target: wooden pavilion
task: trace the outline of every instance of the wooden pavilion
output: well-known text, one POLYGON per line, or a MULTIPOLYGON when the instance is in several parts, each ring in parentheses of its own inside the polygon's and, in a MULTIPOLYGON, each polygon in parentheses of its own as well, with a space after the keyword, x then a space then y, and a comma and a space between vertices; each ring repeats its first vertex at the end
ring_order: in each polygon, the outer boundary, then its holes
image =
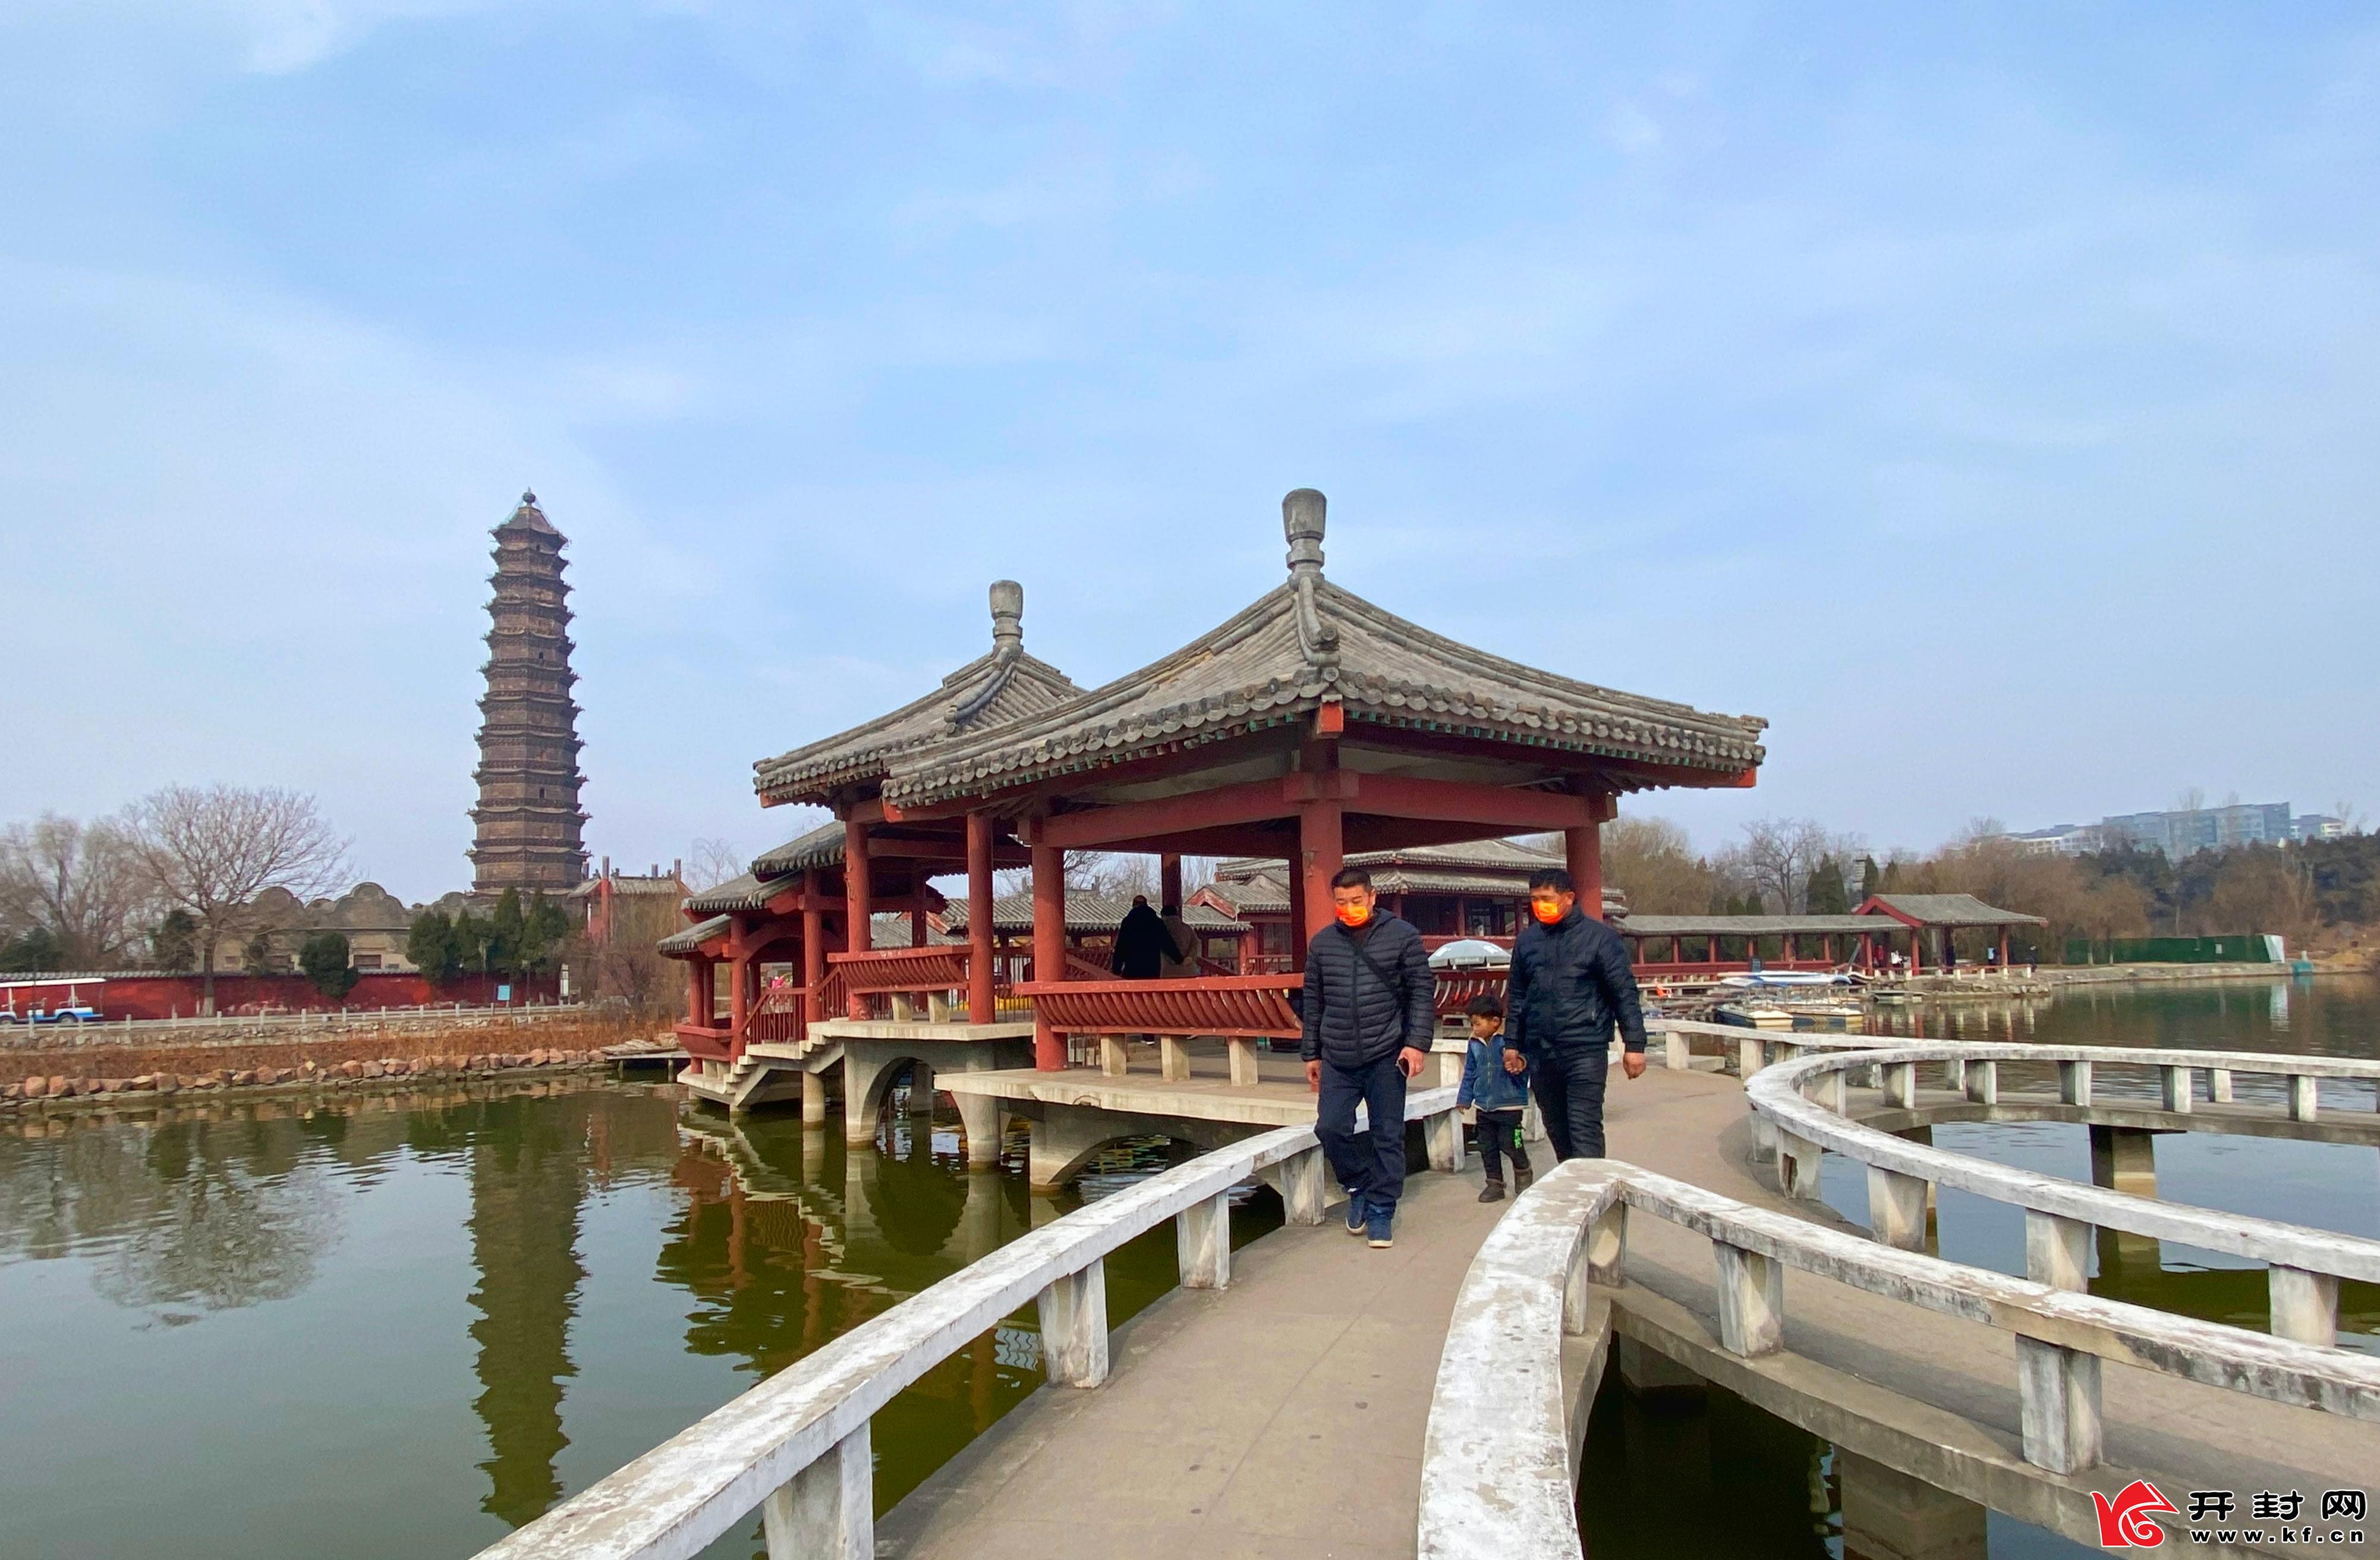
POLYGON ((1992 943, 1999 969, 2009 969, 2010 930, 2020 926, 2047 926, 2046 918, 1994 907, 1969 894, 1873 894, 1858 907, 1854 914, 1905 930, 1909 945, 1909 973, 1924 974, 1929 959, 1937 969, 1955 969, 1955 935, 1962 931, 1979 932, 1992 943))
MULTIPOLYGON (((1622 793, 1669 786, 1750 786, 1763 758, 1760 718, 1714 714, 1536 670, 1436 635, 1330 582, 1324 573, 1325 499, 1303 489, 1283 500, 1288 578, 1240 613, 1168 656, 1088 692, 1034 689, 1036 709, 884 751, 881 769, 831 797, 844 825, 845 924, 864 924, 874 876, 854 869, 895 848, 941 860, 963 839, 972 909, 966 958, 969 1016, 991 1015, 991 874, 1002 843, 1013 839, 1029 857, 1035 897, 1033 980, 1018 989, 1035 1001, 1037 1067, 1065 1066, 1064 1034, 1082 1031, 1240 1036, 1293 1033, 1288 974, 1147 981, 1071 979, 1064 957, 1062 855, 1077 848, 1158 854, 1168 897, 1178 897, 1182 854, 1272 858, 1285 862, 1294 925, 1309 935, 1331 917, 1329 884, 1349 853, 1494 838, 1526 831, 1558 833, 1585 905, 1600 908, 1599 830, 1622 793)), ((777 778, 799 755, 760 766, 763 800, 813 799, 829 792, 811 781, 796 799, 777 778)))

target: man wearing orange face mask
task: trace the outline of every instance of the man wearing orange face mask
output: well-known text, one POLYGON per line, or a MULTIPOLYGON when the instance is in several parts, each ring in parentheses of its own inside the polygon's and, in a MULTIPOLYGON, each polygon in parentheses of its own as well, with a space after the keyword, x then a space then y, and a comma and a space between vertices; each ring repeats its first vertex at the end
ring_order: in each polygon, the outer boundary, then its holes
POLYGON ((1562 869, 1548 867, 1531 874, 1529 915, 1514 944, 1508 985, 1506 1039, 1518 1042, 1530 1062, 1541 1115, 1559 1160, 1605 1154, 1603 1112, 1609 1046, 1616 1025, 1623 1043, 1622 1070, 1633 1080, 1645 1072, 1646 1039, 1637 985, 1624 941, 1604 922, 1579 910, 1573 879, 1562 869))
POLYGON ((1331 879, 1335 920, 1313 936, 1304 974, 1302 1053, 1309 1086, 1319 1094, 1317 1136, 1349 1198, 1346 1229, 1379 1249, 1391 1246, 1393 1220, 1404 1176, 1405 1086, 1425 1066, 1435 1023, 1433 979, 1419 933, 1412 924, 1378 908, 1367 871, 1349 867, 1331 879), (1368 1130, 1358 1134, 1354 1123, 1359 1101, 1368 1112, 1368 1130))

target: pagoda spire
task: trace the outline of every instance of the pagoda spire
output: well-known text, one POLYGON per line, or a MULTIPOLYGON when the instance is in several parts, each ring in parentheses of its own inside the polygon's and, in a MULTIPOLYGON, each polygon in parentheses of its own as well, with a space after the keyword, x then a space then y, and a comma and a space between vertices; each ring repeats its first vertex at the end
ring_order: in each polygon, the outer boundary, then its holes
POLYGON ((469 814, 475 824, 474 894, 494 896, 508 888, 559 894, 586 880, 581 788, 573 685, 564 538, 547 520, 532 492, 524 491, 519 506, 492 532, 495 542, 485 693, 480 701, 479 802, 469 814))

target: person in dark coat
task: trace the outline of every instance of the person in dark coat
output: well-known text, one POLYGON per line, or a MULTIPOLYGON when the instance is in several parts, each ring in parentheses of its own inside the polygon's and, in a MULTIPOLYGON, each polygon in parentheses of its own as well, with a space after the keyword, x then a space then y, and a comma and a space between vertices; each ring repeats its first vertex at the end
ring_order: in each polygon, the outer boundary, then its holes
POLYGON ((1516 937, 1508 981, 1506 1036, 1521 1045, 1531 1065, 1532 1086, 1558 1160, 1605 1155, 1603 1109, 1610 1039, 1616 1025, 1624 1047, 1622 1065, 1626 1077, 1634 1080, 1645 1072, 1646 1041, 1638 990, 1625 943, 1609 925, 1580 911, 1573 880, 1564 869, 1541 869, 1530 876, 1530 920, 1516 937))
POLYGON ((1150 908, 1146 896, 1135 896, 1132 908, 1122 920, 1113 943, 1110 969, 1120 979, 1152 980, 1159 978, 1166 961, 1178 957, 1178 952, 1159 913, 1150 908))
POLYGON ((1435 1025, 1434 981, 1418 931, 1410 923, 1378 908, 1368 872, 1350 867, 1331 879, 1335 920, 1313 936, 1307 952, 1302 997, 1302 1054, 1310 1088, 1319 1093, 1317 1135, 1350 1200, 1346 1227, 1378 1249, 1391 1247, 1394 1213, 1403 1182, 1406 1083, 1423 1070, 1435 1025), (1358 1134, 1354 1122, 1358 1101, 1368 1110, 1368 1130, 1358 1134))

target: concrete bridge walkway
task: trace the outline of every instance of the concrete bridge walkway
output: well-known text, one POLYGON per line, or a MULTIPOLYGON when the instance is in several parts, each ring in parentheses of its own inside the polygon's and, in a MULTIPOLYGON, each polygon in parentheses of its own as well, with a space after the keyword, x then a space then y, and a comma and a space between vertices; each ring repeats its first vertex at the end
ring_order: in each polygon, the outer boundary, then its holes
MULTIPOLYGON (((1111 1379, 1098 1390, 1043 1388, 879 1523, 880 1554, 965 1560, 1159 1553, 1193 1556, 1399 1556, 1414 1554, 1424 1426, 1454 1295, 1481 1238, 1508 1204, 1479 1206, 1476 1156, 1460 1177, 1422 1172, 1410 1178, 1395 1250, 1375 1253, 1339 1226, 1281 1228, 1239 1251, 1227 1292, 1174 1291, 1115 1334, 1111 1379)), ((1938 1454, 1949 1482, 1992 1492, 1992 1504, 2054 1527, 2084 1488, 2119 1489, 2133 1469, 2155 1469, 2189 1487, 2315 1491, 2369 1484, 2380 1448, 2372 1428, 2112 1366, 2107 1371, 2107 1464, 2063 1484, 2022 1462, 2012 1348, 2007 1336, 1795 1273, 1787 1279, 1785 1354, 1748 1363, 1722 1354, 1712 1335, 1713 1264, 1707 1239, 1650 1218, 1632 1222, 1621 1340, 1687 1359, 1702 1374, 1858 1453, 1910 1469, 1938 1454)), ((1824 1207, 1783 1198, 1756 1162, 1741 1084, 1721 1075, 1654 1071, 1633 1084, 1613 1077, 1609 1125, 1614 1156, 1766 1208, 1835 1223, 1824 1207)))

